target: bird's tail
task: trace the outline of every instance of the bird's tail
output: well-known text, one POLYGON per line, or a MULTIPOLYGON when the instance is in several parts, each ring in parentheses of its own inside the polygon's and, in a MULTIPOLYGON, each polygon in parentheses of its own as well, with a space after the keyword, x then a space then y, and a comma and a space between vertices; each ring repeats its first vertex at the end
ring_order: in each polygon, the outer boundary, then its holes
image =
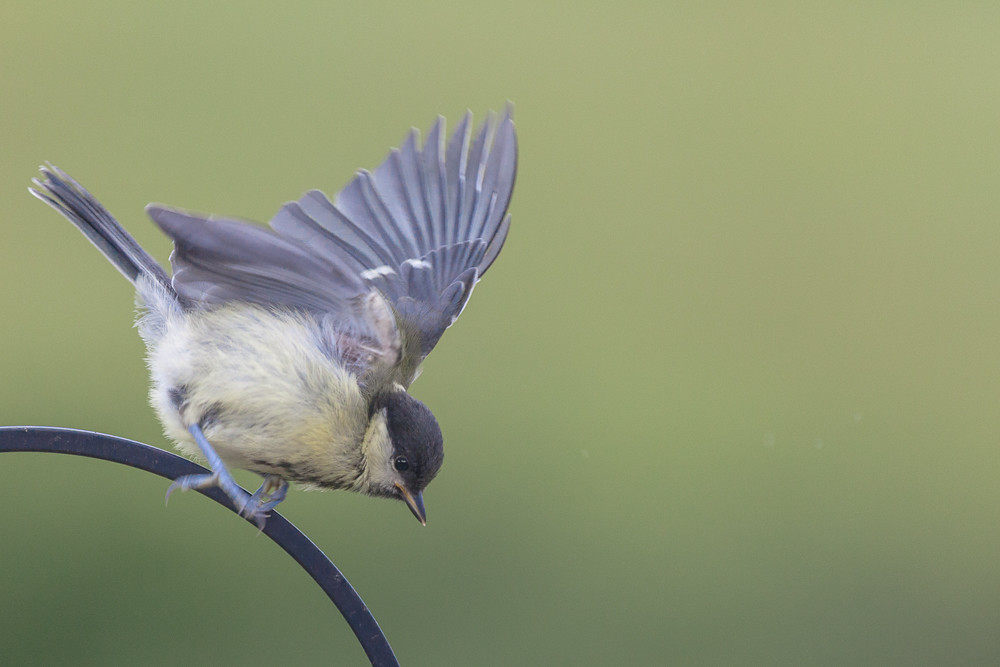
POLYGON ((87 237, 116 268, 134 284, 142 276, 157 283, 170 293, 174 294, 169 277, 163 267, 150 255, 141 246, 114 218, 95 197, 64 172, 50 164, 40 169, 41 178, 33 179, 34 187, 28 189, 33 195, 51 206, 63 215, 87 237))

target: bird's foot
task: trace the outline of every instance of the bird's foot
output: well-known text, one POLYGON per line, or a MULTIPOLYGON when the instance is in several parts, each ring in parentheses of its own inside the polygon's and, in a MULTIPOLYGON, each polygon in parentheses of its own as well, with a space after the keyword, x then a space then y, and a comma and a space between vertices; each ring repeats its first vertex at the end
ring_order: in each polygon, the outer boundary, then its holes
POLYGON ((289 486, 288 482, 277 475, 268 474, 264 476, 264 481, 261 485, 252 495, 241 511, 242 515, 248 517, 262 515, 266 517, 268 512, 285 499, 289 486))
POLYGON ((202 452, 205 456, 212 470, 212 474, 203 474, 185 475, 175 480, 168 488, 166 495, 167 501, 174 490, 201 489, 217 487, 227 495, 240 515, 253 521, 262 531, 268 516, 267 512, 284 499, 287 489, 287 484, 277 476, 267 475, 264 483, 252 497, 234 481, 227 468, 213 448, 198 425, 192 425, 188 428, 202 452))
POLYGON ((173 481, 166 491, 165 501, 169 501, 170 495, 176 490, 185 491, 189 489, 202 490, 217 487, 225 493, 242 516, 253 519, 261 530, 267 517, 266 513, 267 507, 263 511, 252 508, 252 497, 237 484, 225 469, 211 474, 196 474, 182 476, 173 481))

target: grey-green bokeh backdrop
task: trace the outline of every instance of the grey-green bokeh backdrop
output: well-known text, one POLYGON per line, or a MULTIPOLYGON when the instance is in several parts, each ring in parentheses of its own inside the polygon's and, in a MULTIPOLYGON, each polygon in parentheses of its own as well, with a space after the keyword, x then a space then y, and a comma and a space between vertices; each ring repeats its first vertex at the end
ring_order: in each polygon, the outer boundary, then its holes
MULTIPOLYGON (((293 492, 281 510, 332 556, 372 608, 404 665, 635 664, 983 664, 1000 662, 1000 412, 1000 193, 1000 9, 990 3, 475 3, 56 2, 4 4, 0 24, 0 423, 83 427, 166 445, 145 399, 146 377, 127 284, 79 234, 25 191, 38 163, 50 159, 82 181, 162 260, 170 248, 141 212, 149 200, 262 221, 310 187, 335 192, 358 167, 374 167, 410 126, 515 102, 522 156, 508 246, 413 388, 444 424, 448 461, 427 494, 429 525, 421 529, 402 505, 331 493, 293 492)), ((163 506, 164 480, 129 469, 65 456, 0 456, 0 664, 364 664, 364 656, 335 610, 293 562, 252 528, 194 493, 163 506)))

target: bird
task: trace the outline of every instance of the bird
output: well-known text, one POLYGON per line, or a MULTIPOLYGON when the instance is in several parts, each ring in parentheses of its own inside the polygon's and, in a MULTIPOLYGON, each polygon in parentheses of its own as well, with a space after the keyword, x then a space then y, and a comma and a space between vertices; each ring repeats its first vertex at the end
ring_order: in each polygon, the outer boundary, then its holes
POLYGON ((270 511, 286 498, 291 481, 305 488, 342 489, 403 502, 422 525, 427 525, 423 492, 441 468, 444 454, 442 430, 430 409, 408 392, 429 353, 465 308, 475 286, 496 259, 508 235, 518 153, 511 104, 500 114, 491 112, 475 131, 468 111, 448 137, 444 117, 438 116, 422 143, 415 127, 375 170, 360 170, 332 199, 317 189, 283 205, 267 226, 151 203, 145 209, 150 218, 172 241, 171 274, 142 247, 89 191, 53 164, 42 166, 29 191, 73 223, 136 288, 137 328, 145 344, 151 380, 149 398, 167 436, 183 454, 206 461, 211 473, 180 476, 166 491, 221 488, 241 515, 263 528, 270 511), (233 480, 233 467, 262 475, 261 486, 251 496, 233 480))

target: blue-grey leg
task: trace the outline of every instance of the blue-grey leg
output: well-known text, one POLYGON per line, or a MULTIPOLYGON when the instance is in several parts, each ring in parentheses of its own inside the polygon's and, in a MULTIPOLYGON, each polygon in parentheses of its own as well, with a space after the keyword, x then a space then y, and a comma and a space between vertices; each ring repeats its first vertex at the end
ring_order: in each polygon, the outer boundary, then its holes
POLYGON ((231 500, 242 516, 252 519, 262 530, 266 519, 266 510, 251 506, 251 496, 235 482, 224 463, 208 441, 199 425, 193 424, 188 427, 196 443, 205 457, 213 473, 209 474, 186 475, 177 479, 171 484, 166 493, 167 501, 174 490, 203 489, 214 487, 220 488, 231 500))
POLYGON ((288 482, 279 476, 272 474, 265 474, 263 483, 251 497, 244 509, 244 512, 251 512, 258 513, 267 512, 272 509, 285 499, 289 486, 288 482))

